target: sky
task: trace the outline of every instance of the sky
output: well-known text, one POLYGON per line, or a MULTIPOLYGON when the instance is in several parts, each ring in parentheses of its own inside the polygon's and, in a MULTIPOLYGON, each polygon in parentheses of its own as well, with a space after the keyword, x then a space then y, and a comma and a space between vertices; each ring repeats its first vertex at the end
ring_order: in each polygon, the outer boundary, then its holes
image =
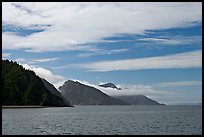
POLYGON ((62 85, 66 80, 74 80, 97 88, 109 95, 132 95, 143 94, 161 103, 169 104, 184 103, 198 103, 202 102, 202 2, 196 2, 120 2, 93 2, 89 3, 79 2, 60 2, 56 3, 52 2, 47 3, 45 2, 2 2, 2 59, 7 59, 15 61, 22 65, 27 69, 33 70, 37 75, 46 79, 57 88, 62 85), (98 87, 98 84, 106 83, 110 82, 123 89, 119 91, 115 89, 98 87))

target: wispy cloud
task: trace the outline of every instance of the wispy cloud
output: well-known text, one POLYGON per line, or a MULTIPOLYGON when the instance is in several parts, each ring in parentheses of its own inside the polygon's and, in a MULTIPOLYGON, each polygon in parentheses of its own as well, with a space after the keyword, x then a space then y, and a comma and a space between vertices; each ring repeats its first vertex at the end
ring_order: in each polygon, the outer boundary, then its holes
POLYGON ((180 45, 185 45, 200 44, 202 43, 202 37, 200 36, 175 36, 163 37, 159 36, 161 37, 152 37, 142 38, 138 39, 138 41, 147 42, 149 42, 160 45, 171 45, 175 46, 180 45))
POLYGON ((86 69, 90 71, 99 71, 104 72, 108 71, 127 70, 132 70, 151 69, 163 69, 182 68, 202 68, 202 50, 197 50, 199 51, 194 51, 182 53, 175 54, 162 56, 150 57, 141 58, 131 59, 122 60, 106 61, 97 62, 82 64, 74 64, 73 67, 78 67, 86 69))
POLYGON ((116 49, 112 50, 101 50, 93 52, 88 52, 79 54, 78 57, 87 57, 101 55, 108 55, 120 53, 129 51, 129 49, 116 49))
POLYGON ((18 58, 16 59, 15 60, 15 61, 20 62, 26 62, 26 59, 24 58, 18 58))
POLYGON ((55 61, 61 59, 59 58, 45 58, 31 59, 21 58, 17 58, 14 60, 21 63, 34 64, 48 62, 50 62, 55 61))
POLYGON ((112 3, 76 3, 78 2, 70 3, 71 2, 63 3, 40 3, 36 2, 32 3, 15 2, 17 3, 3 2, 2 5, 2 22, 3 26, 8 25, 25 28, 35 28, 40 29, 44 26, 44 31, 34 33, 25 37, 10 33, 2 33, 3 45, 3 49, 23 49, 29 52, 63 51, 66 50, 84 50, 89 51, 94 47, 87 45, 82 46, 83 44, 100 42, 104 38, 110 37, 119 34, 136 34, 141 35, 145 34, 146 30, 158 30, 179 27, 188 27, 196 24, 202 22, 202 3, 188 3, 184 2, 178 3, 141 3, 127 3, 123 2, 119 3, 114 2, 112 3))
POLYGON ((7 58, 11 56, 13 54, 9 53, 2 53, 2 58, 7 58))
POLYGON ((202 86, 202 81, 179 81, 177 82, 166 82, 153 84, 150 86, 157 87, 179 87, 194 86, 202 86))
POLYGON ((43 58, 39 59, 33 59, 34 62, 47 62, 59 60, 61 58, 43 58))

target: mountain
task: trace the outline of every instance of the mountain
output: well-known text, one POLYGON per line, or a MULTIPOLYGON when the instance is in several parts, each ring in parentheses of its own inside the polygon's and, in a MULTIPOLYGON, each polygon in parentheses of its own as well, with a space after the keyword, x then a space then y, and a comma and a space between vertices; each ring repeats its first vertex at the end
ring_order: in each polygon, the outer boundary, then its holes
POLYGON ((42 78, 41 78, 43 83, 47 89, 48 90, 53 94, 57 96, 62 99, 64 103, 68 106, 70 105, 70 104, 61 94, 53 85, 46 80, 42 78))
MULTIPOLYGON (((64 101, 63 99, 49 91, 46 87, 43 82, 41 78, 37 76, 34 72, 30 70, 26 70, 20 65, 15 62, 7 60, 2 60, 2 105, 33 105, 52 106, 56 106, 63 107, 68 106, 64 101)), ((48 83, 47 87, 51 87, 48 83)))
POLYGON ((158 102, 151 99, 143 95, 135 95, 127 96, 129 95, 124 95, 122 96, 113 96, 116 98, 120 99, 129 103, 132 105, 164 105, 159 103, 158 102))
POLYGON ((118 99, 111 97, 97 89, 93 87, 69 80, 63 84, 63 85, 59 87, 59 91, 60 90, 62 95, 72 104, 70 105, 128 105, 130 104, 126 102, 119 99, 118 99))
POLYGON ((114 88, 120 90, 121 90, 121 89, 117 87, 112 83, 105 83, 107 84, 102 84, 98 85, 98 86, 106 88, 114 88))

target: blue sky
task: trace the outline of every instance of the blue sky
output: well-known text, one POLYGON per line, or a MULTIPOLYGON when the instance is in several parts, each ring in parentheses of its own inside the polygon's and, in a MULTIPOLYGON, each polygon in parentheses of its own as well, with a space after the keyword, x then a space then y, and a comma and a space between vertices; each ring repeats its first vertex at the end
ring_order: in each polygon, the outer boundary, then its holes
MULTIPOLYGON (((63 84, 63 82, 69 79, 77 80, 83 83, 97 87, 99 83, 111 82, 121 87, 128 88, 119 94, 144 94, 162 103, 172 104, 177 103, 195 103, 202 102, 202 3, 98 3, 24 3, 12 3, 4 2, 2 5, 2 34, 3 46, 2 53, 3 59, 15 60, 27 68, 34 70, 37 75, 45 78, 57 87, 63 84)), ((116 91, 100 89, 110 95, 116 94, 116 91)))

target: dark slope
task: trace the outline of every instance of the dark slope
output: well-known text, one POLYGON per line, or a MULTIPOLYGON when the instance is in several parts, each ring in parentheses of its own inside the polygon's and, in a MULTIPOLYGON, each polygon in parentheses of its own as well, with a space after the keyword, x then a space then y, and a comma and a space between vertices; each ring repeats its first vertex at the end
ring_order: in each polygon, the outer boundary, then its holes
POLYGON ((33 105, 54 106, 67 106, 61 98, 55 95, 48 90, 47 89, 43 83, 40 77, 37 76, 33 71, 27 70, 26 70, 20 65, 15 62, 6 60, 2 60, 2 105, 33 105))
POLYGON ((43 83, 47 89, 48 90, 53 94, 57 96, 62 99, 65 104, 69 106, 70 104, 61 94, 53 85, 46 80, 42 78, 41 78, 43 83))

